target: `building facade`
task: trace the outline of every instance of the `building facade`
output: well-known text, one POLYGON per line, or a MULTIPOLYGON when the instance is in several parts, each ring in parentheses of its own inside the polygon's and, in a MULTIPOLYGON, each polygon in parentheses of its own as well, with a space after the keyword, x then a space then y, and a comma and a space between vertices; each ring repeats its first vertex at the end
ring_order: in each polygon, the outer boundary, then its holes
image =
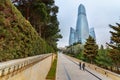
POLYGON ((83 4, 80 4, 78 10, 77 20, 76 25, 76 30, 72 28, 70 28, 70 34, 69 41, 69 45, 73 45, 73 43, 80 42, 78 43, 85 44, 86 40, 89 36, 90 35, 95 38, 95 36, 94 27, 92 30, 91 28, 89 32, 89 28, 87 19, 86 12, 85 8, 83 4))
POLYGON ((86 40, 89 36, 89 30, 88 23, 86 15, 86 11, 84 5, 80 4, 79 8, 78 9, 77 23, 76 26, 77 40, 77 42, 83 43, 84 44, 86 40))
POLYGON ((71 26, 70 30, 69 43, 69 45, 73 45, 71 44, 75 43, 76 33, 75 35, 76 32, 71 26))
POLYGON ((94 28, 90 28, 89 33, 90 36, 96 40, 96 36, 95 33, 94 28))

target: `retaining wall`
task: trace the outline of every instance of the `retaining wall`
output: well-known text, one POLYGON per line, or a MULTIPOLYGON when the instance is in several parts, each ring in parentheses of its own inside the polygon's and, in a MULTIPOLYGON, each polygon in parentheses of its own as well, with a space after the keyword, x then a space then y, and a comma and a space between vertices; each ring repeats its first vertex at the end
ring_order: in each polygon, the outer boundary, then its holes
POLYGON ((49 70, 51 65, 52 59, 54 59, 54 56, 51 54, 42 54, 44 55, 33 56, 35 57, 30 57, 22 59, 18 59, 5 62, 1 63, 0 64, 0 80, 45 80, 47 74, 49 70))

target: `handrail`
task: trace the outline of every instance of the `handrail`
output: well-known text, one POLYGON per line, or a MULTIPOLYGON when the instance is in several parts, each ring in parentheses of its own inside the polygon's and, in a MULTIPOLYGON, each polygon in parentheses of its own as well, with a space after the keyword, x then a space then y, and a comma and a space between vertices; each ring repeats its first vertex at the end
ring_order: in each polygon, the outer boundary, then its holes
POLYGON ((52 55, 52 53, 48 53, 50 54, 44 54, 31 57, 29 57, 21 59, 17 59, 4 62, 1 62, 0 65, 0 77, 3 76, 4 76, 8 74, 23 68, 31 64, 35 63, 44 59, 52 55))
POLYGON ((106 70, 97 66, 92 64, 86 63, 86 66, 104 75, 107 77, 108 77, 114 80, 120 80, 120 75, 115 73, 108 70, 106 70))

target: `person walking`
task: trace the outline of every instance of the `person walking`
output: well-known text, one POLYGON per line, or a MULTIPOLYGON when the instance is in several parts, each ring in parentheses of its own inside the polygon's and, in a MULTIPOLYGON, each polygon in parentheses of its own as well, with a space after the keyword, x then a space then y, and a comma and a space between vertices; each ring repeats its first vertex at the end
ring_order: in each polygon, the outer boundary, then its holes
POLYGON ((81 71, 81 62, 79 62, 79 67, 81 71))
POLYGON ((85 63, 82 64, 82 69, 85 70, 85 63))

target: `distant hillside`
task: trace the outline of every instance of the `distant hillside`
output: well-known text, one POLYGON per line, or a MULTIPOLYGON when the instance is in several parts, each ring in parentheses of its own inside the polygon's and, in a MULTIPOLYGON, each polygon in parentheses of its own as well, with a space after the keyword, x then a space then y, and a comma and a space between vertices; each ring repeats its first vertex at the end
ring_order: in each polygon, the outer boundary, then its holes
POLYGON ((46 53, 51 51, 51 48, 46 44, 44 40, 41 39, 38 35, 38 34, 28 21, 24 18, 14 5, 12 4, 10 0, 0 0, 0 61, 3 61, 17 58, 21 58, 29 56, 37 55, 42 53, 46 53))

